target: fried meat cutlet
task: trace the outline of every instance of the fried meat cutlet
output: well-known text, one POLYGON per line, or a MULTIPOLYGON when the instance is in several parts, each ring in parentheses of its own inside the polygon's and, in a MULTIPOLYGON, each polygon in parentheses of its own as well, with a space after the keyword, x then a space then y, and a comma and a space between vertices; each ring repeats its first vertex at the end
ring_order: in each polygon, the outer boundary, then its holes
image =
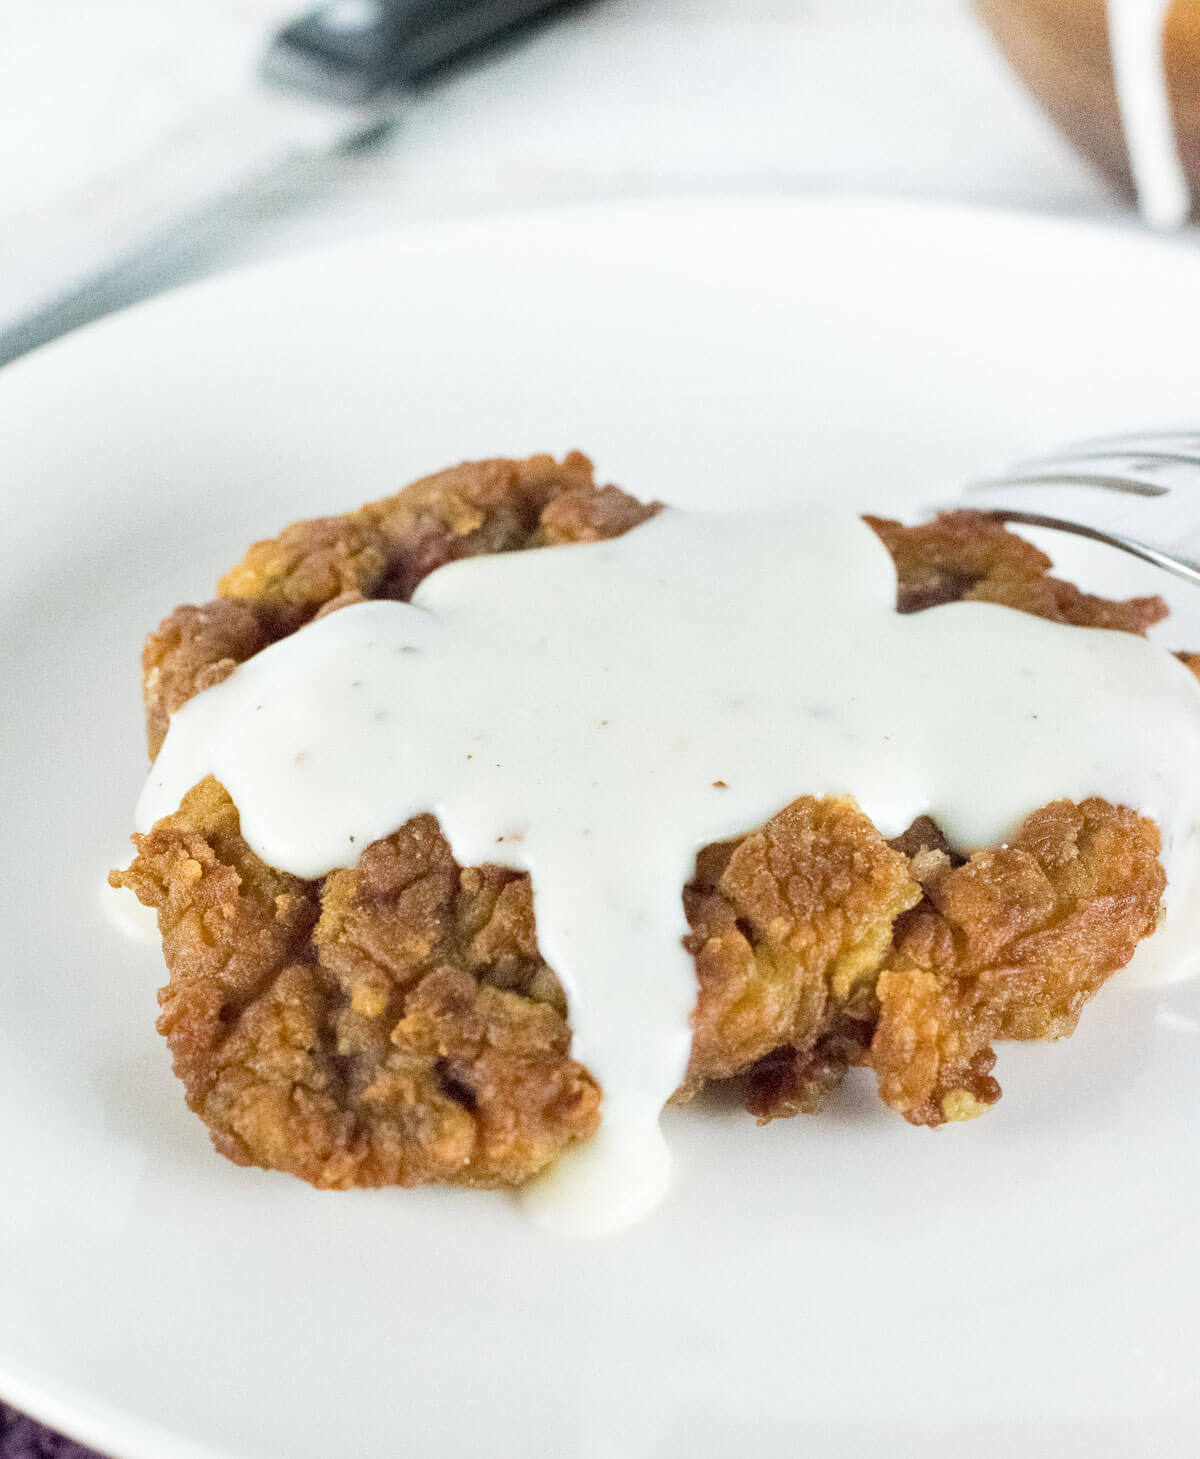
MULTIPOLYGON (((308 882, 266 866, 243 840, 236 806, 211 778, 136 843, 133 865, 109 878, 157 910, 169 974, 159 1022, 190 1105, 209 1126, 215 1146, 235 1162, 284 1170, 325 1188, 446 1181, 479 1186, 518 1185, 598 1127, 601 1089, 572 1055, 566 1001, 554 972, 540 959, 529 876, 495 866, 459 867, 434 817, 421 815, 365 850, 357 866, 308 882)), ((1000 1038, 1057 1038, 1072 1032, 1083 1005, 1156 925, 1164 884, 1155 825, 1105 801, 1055 802, 1030 816, 1008 846, 961 857, 927 817, 889 843, 850 799, 800 797, 747 836, 703 848, 682 897, 698 984, 692 1053, 680 1100, 713 1081, 734 1081, 759 1119, 819 1109, 851 1065, 873 1068, 883 1100, 913 1124, 935 1125, 979 1114, 999 1098, 993 1043, 1000 1038)), ((595 481, 586 456, 464 463, 344 516, 297 523, 254 547, 220 582, 216 601, 176 609, 148 640, 142 662, 148 740, 155 756, 174 710, 255 654, 323 613, 370 598, 407 599, 428 572, 459 557, 618 537, 660 510, 595 481)), ((911 612, 964 598, 998 603, 1060 622, 1141 633, 1167 612, 1159 598, 1109 602, 1050 576, 1046 555, 985 516, 962 511, 917 528, 867 517, 896 562, 899 611, 911 612)))

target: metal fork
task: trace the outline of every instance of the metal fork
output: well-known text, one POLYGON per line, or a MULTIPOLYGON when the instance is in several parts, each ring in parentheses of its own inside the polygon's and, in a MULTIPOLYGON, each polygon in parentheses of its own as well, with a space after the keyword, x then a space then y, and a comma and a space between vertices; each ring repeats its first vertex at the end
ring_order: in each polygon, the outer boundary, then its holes
POLYGON ((1003 474, 970 483, 954 507, 980 510, 1000 521, 1055 529, 1106 543, 1200 586, 1200 563, 1193 554, 1200 546, 1200 430, 1117 435, 1076 443, 1055 454, 1019 462, 1003 474))

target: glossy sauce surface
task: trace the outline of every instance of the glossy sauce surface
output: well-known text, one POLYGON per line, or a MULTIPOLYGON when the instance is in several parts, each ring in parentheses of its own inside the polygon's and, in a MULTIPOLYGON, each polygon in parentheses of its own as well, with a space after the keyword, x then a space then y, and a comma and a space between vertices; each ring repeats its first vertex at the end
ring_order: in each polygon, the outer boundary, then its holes
POLYGON ((627 1225, 655 1204, 666 1188, 669 1164, 657 1119, 687 1066, 696 986, 681 898, 700 846, 751 830, 800 794, 851 794, 887 837, 929 813, 962 850, 1003 842, 1028 812, 1056 798, 1100 795, 1153 816, 1160 824, 1171 894, 1195 880, 1200 819, 1200 684, 1158 645, 1124 633, 1063 627, 994 604, 956 603, 905 617, 895 612, 896 574, 886 549, 862 520, 844 513, 724 517, 670 510, 616 541, 469 559, 440 569, 422 583, 411 604, 377 601, 341 609, 266 650, 177 712, 139 804, 138 829, 146 830, 206 774, 216 775, 238 804, 245 838, 266 862, 308 878, 355 862, 362 848, 422 812, 435 812, 460 864, 498 863, 531 873, 540 949, 568 993, 574 1052, 604 1086, 603 1129, 526 1190, 537 1219, 564 1231, 587 1232, 627 1225))

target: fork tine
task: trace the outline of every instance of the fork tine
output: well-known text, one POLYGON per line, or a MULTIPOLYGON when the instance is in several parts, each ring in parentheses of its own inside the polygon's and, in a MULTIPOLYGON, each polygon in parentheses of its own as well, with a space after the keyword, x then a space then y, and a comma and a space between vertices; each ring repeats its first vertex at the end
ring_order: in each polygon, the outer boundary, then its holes
MULTIPOLYGON (((1022 479, 1019 475, 971 485, 959 500, 963 507, 1003 514, 1010 520, 1037 525, 1053 525, 1117 545, 1146 558, 1144 548, 1181 555, 1190 561, 1196 544, 1195 529, 1200 493, 1164 490, 1159 486, 1101 474, 1043 472, 1022 479)), ((1184 575, 1195 581, 1191 570, 1184 575)))
POLYGON ((1112 447, 1136 450, 1140 448, 1155 448, 1158 443, 1166 443, 1168 449, 1175 449, 1180 443, 1200 450, 1200 429, 1182 430, 1143 430, 1091 437, 1073 442, 1064 447, 1062 454, 1112 447))
POLYGON ((1200 564, 1175 553, 1168 553, 1138 539, 1119 533, 1096 528, 1080 522, 1036 513, 999 508, 986 510, 987 515, 1001 522, 1054 529, 1109 545, 1156 566, 1196 586, 1200 586, 1200 564))
POLYGON ((1032 458, 1017 463, 1017 469, 1035 468, 1060 464, 1066 461, 1083 461, 1128 460, 1151 463, 1159 462, 1192 465, 1200 468, 1200 448, 1194 453, 1163 451, 1154 449, 1136 450, 1131 447, 1120 447, 1115 444, 1109 447, 1083 450, 1070 448, 1050 456, 1032 458))
POLYGON ((1191 488, 1200 487, 1200 431, 1144 431, 1074 443, 1055 454, 1019 461, 1005 473, 968 483, 958 501, 928 510, 976 509, 1008 523, 1050 528, 1108 544, 1200 586, 1200 491, 1191 488))
POLYGON ((1100 487, 1128 494, 1152 498, 1169 494, 1168 488, 1123 475, 1088 472, 1072 472, 1054 468, 1052 463, 1048 462, 1044 471, 1031 471, 982 479, 966 484, 964 491, 970 493, 998 488, 1055 485, 1100 487))
POLYGON ((1114 447, 1086 449, 1070 448, 1055 454, 1015 462, 1002 479, 1027 483, 1042 482, 1095 487, 1161 499, 1171 495, 1188 497, 1200 503, 1200 455, 1150 450, 1142 451, 1114 447))

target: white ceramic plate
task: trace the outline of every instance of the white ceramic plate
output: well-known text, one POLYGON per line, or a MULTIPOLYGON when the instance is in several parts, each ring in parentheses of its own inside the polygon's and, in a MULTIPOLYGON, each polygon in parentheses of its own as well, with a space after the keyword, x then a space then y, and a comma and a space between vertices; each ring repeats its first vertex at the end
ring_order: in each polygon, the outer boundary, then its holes
MULTIPOLYGON (((636 1230, 599 1243, 556 1242, 525 1223, 502 1196, 438 1191, 328 1194, 219 1160, 184 1104, 153 1026, 159 953, 121 941, 100 917, 98 883, 122 848, 143 766, 136 653, 145 630, 179 600, 202 600, 248 542, 301 515, 345 509, 457 458, 584 446, 607 479, 684 504, 761 506, 821 495, 898 511, 1015 452, 1093 431, 1182 422, 1200 412, 1200 257, 1188 246, 990 213, 814 200, 607 207, 404 234, 203 284, 72 337, 0 375, 1 939, 0 1001, 0 1393, 122 1459, 337 1459, 380 1454, 465 1459, 700 1459, 856 1456, 1193 1455, 1199 1427, 1200 987, 1106 989, 1067 1045, 1002 1048, 1003 1103, 982 1122, 930 1135, 886 1113, 860 1080, 822 1117, 757 1127, 738 1112, 694 1109, 668 1116, 679 1171, 668 1205, 636 1230)), ((1099 562, 1091 582, 1133 591, 1141 570, 1099 562)), ((1200 648, 1200 616, 1173 633, 1200 648)))

